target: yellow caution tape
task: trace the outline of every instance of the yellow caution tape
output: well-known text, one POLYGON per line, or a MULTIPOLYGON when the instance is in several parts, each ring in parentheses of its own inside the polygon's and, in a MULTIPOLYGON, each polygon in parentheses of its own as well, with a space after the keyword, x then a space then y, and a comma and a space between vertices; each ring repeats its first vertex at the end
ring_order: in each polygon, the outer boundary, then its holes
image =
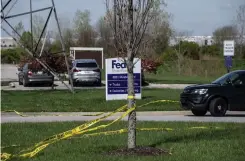
POLYGON ((130 99, 135 99, 135 96, 133 95, 128 95, 127 98, 130 99))
POLYGON ((3 112, 14 112, 18 115, 24 117, 28 117, 28 116, 21 113, 15 110, 8 110, 4 111, 0 111, 3 112))
POLYGON ((14 145, 1 147, 1 149, 4 149, 12 147, 18 147, 22 145, 18 145, 12 144, 14 145))
POLYGON ((82 115, 78 114, 66 114, 68 115, 64 114, 42 114, 28 115, 22 113, 15 110, 8 110, 4 111, 0 111, 3 112, 13 112, 22 117, 30 117, 45 116, 99 116, 104 114, 108 112, 102 112, 95 114, 86 114, 82 115))
POLYGON ((31 157, 38 153, 40 151, 47 147, 49 145, 60 140, 68 138, 72 136, 95 130, 104 128, 111 125, 124 117, 133 110, 136 108, 131 108, 126 111, 122 116, 117 119, 106 125, 101 125, 97 127, 91 129, 85 130, 89 127, 101 121, 117 112, 119 112, 126 109, 127 108, 126 104, 125 106, 123 106, 113 112, 108 114, 108 115, 102 117, 88 122, 77 127, 73 129, 50 137, 36 144, 32 147, 25 150, 23 150, 19 153, 32 150, 31 152, 22 154, 23 155, 19 155, 19 157, 31 157))
MULTIPOLYGON (((136 105, 132 108, 127 109, 127 105, 124 105, 116 110, 100 118, 93 120, 69 130, 52 136, 42 141, 27 149, 21 151, 19 154, 15 155, 10 154, 6 153, 1 154, 1 159, 6 160, 10 159, 12 157, 32 157, 34 156, 49 145, 61 140, 73 137, 76 135, 79 135, 84 133, 93 131, 105 128, 111 125, 120 120, 130 113, 136 109, 136 105), (89 129, 91 126, 115 114, 115 113, 124 111, 125 110, 126 110, 120 117, 107 124, 97 126, 89 129)), ((127 132, 127 129, 119 129, 121 130, 103 132, 97 133, 87 134, 84 136, 87 136, 106 135, 118 134, 122 133, 127 132)), ((144 131, 163 130, 170 131, 174 129, 166 128, 138 128, 137 130, 144 131)), ((159 100, 157 101, 153 101, 142 105, 138 107, 142 107, 146 105, 159 102, 176 102, 178 101, 164 100, 159 100)), ((19 115, 23 117, 27 117, 24 115, 14 110, 11 110, 14 112, 19 115)), ((104 114, 106 112, 104 112, 100 114, 104 114)))
POLYGON ((45 144, 37 148, 33 151, 28 153, 25 153, 21 155, 18 156, 22 157, 30 157, 30 158, 34 156, 39 152, 44 149, 50 144, 48 143, 46 144, 45 144))
MULTIPOLYGON (((30 158, 36 155, 36 154, 44 149, 49 145, 57 141, 53 140, 52 142, 44 144, 36 148, 30 152, 25 153, 20 155, 13 155, 6 153, 1 154, 1 158, 6 161, 8 159, 12 156, 13 157, 28 157, 30 158)), ((88 134, 84 134, 83 136, 79 137, 75 137, 73 136, 68 139, 81 138, 82 138, 94 136, 105 135, 111 135, 120 134, 128 132, 128 129, 124 128, 126 129, 122 129, 111 131, 100 132, 88 134)), ((137 131, 170 131, 174 131, 174 129, 170 128, 136 128, 137 131)), ((194 127, 186 128, 187 129, 205 129, 214 128, 212 127, 207 127, 202 126, 198 127, 194 127)), ((108 126, 113 123, 110 123, 106 125, 97 126, 99 127, 102 128, 100 127, 108 126)), ((221 129, 223 128, 217 127, 213 127, 217 129, 221 129)), ((89 129, 86 131, 92 131, 96 129, 91 130, 89 129)), ((122 117, 123 117, 122 115, 119 119, 122 117)), ((131 111, 130 109, 129 113, 131 111)), ((59 140, 61 140, 60 138, 59 140)))
POLYGON ((79 126, 75 127, 75 128, 59 134, 52 136, 37 144, 36 145, 36 146, 40 146, 39 145, 49 141, 52 140, 62 139, 79 131, 81 131, 88 128, 89 127, 109 117, 118 112, 125 110, 128 107, 125 105, 121 107, 113 112, 110 113, 102 117, 88 122, 79 126))
MULTIPOLYGON (((120 134, 128 132, 128 129, 124 128, 126 129, 121 129, 112 131, 108 131, 95 133, 89 134, 85 134, 80 137, 72 137, 69 139, 77 138, 81 138, 94 136, 105 135, 109 135, 120 134)), ((136 130, 141 131, 171 131, 174 129, 168 128, 136 128, 136 130)))
POLYGON ((11 154, 6 153, 2 153, 1 156, 1 160, 4 161, 8 160, 11 156, 11 154))
POLYGON ((161 103, 165 102, 170 103, 179 103, 179 101, 167 100, 155 100, 157 101, 152 101, 139 106, 138 107, 138 108, 149 105, 149 104, 160 103, 161 101, 161 103))
MULTIPOLYGON (((4 111, 0 111, 3 112, 13 112, 22 117, 38 116, 100 116, 108 112, 100 112, 96 114, 83 114, 85 115, 73 114, 74 115, 69 114, 65 115, 66 114, 43 114, 27 115, 22 113, 15 110, 8 110, 4 111)), ((138 108, 149 105, 149 104, 162 103, 179 103, 179 101, 167 100, 155 100, 157 101, 152 101, 139 106, 138 107, 138 108)), ((128 98, 130 99, 134 99, 134 96, 130 96, 129 94, 128 98)))

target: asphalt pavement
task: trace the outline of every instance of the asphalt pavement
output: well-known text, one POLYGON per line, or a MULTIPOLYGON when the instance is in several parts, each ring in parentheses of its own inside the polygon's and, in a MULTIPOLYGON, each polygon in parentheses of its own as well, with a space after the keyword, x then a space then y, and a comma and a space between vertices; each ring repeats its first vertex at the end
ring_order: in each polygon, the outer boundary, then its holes
MULTIPOLYGON (((222 117, 212 117, 209 113, 205 116, 200 117, 194 116, 188 111, 164 111, 166 112, 161 111, 157 112, 137 112, 137 121, 171 121, 192 122, 226 122, 241 123, 245 123, 245 112, 240 112, 228 111, 226 116, 222 117)), ((54 113, 24 113, 29 116, 27 117, 22 117, 17 115, 13 113, 2 113, 1 116, 1 123, 28 122, 58 122, 79 121, 87 121, 96 119, 102 116, 84 116, 82 115, 93 114, 95 113, 88 113, 76 112, 68 113, 60 112, 56 113, 52 112, 54 113), (51 116, 53 115, 61 115, 59 116, 51 116), (42 114, 39 116, 37 115, 42 114), (47 115, 49 116, 44 116, 47 115)), ((109 121, 114 120, 118 118, 122 113, 119 113, 114 116, 109 117, 104 120, 109 121)), ((126 117, 121 120, 126 122, 127 118, 128 117, 126 117)))
MULTIPOLYGON (((11 82, 14 83, 14 87, 8 86, 3 86, 2 85, 1 90, 49 90, 53 88, 49 86, 32 85, 34 86, 28 87, 24 87, 23 85, 19 85, 18 82, 11 82)), ((191 84, 150 84, 147 86, 141 87, 144 88, 165 88, 178 89, 182 89, 191 84)), ((102 81, 102 86, 98 87, 99 86, 82 86, 74 87, 74 89, 105 89, 105 86, 106 82, 104 81, 102 81)), ((56 81, 55 80, 53 89, 60 90, 67 90, 68 88, 63 83, 59 81, 56 81)), ((68 82, 69 81, 63 81, 68 85, 69 85, 68 82)))

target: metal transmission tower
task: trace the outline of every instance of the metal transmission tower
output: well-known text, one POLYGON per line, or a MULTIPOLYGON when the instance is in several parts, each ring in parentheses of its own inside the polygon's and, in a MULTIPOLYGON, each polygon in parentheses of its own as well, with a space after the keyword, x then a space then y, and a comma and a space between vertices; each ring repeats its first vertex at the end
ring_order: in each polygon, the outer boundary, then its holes
MULTIPOLYGON (((31 49, 27 49, 29 48, 24 44, 23 44, 10 33, 5 27, 1 24, 1 28, 8 36, 12 37, 17 44, 21 47, 25 49, 26 52, 30 55, 46 69, 55 77, 56 77, 73 93, 74 93, 73 84, 72 79, 71 81, 69 66, 67 56, 65 52, 65 47, 63 39, 61 32, 61 28, 60 27, 56 10, 54 0, 50 0, 53 4, 49 7, 41 8, 36 10, 32 10, 32 0, 29 0, 30 4, 30 6, 29 11, 12 15, 8 15, 11 10, 16 6, 18 7, 18 5, 16 4, 18 0, 6 0, 6 4, 3 4, 3 0, 1 0, 1 23, 3 23, 4 21, 7 25, 7 26, 11 28, 14 34, 18 35, 19 39, 21 36, 15 29, 8 21, 8 19, 29 14, 30 16, 30 24, 32 39, 31 45, 31 49), (68 73, 71 84, 71 86, 67 85, 59 76, 59 75, 52 70, 47 64, 41 61, 37 55, 37 49, 44 34, 46 30, 52 14, 54 15, 58 30, 58 32, 60 40, 62 47, 62 51, 58 52, 59 53, 63 53, 64 57, 65 57, 65 61, 68 73), (50 11, 46 20, 40 36, 39 37, 36 45, 34 48, 33 30, 32 32, 33 27, 32 14, 39 12, 47 10, 50 11), (11 8, 7 11, 6 12, 7 9, 5 8, 11 8)), ((45 45, 46 38, 46 34, 45 37, 42 47, 42 48, 39 55, 40 57, 42 53, 45 45)))

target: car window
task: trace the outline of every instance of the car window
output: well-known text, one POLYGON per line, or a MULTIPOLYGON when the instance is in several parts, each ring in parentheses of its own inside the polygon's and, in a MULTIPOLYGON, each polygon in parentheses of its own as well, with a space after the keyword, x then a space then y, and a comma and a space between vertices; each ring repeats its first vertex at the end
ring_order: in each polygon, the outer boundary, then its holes
POLYGON ((236 73, 235 73, 230 76, 230 80, 232 84, 241 84, 242 83, 240 75, 236 73))
POLYGON ((88 63, 76 63, 76 67, 81 68, 93 68, 98 67, 96 63, 92 62, 88 63))
POLYGON ((217 83, 221 85, 227 85, 232 83, 233 84, 244 84, 245 82, 245 81, 242 81, 241 76, 237 73, 228 73, 223 76, 212 82, 213 83, 217 83))
POLYGON ((228 73, 220 77, 211 83, 217 83, 222 85, 225 84, 230 74, 231 73, 228 73))
POLYGON ((240 84, 245 85, 245 73, 242 73, 240 76, 240 84))

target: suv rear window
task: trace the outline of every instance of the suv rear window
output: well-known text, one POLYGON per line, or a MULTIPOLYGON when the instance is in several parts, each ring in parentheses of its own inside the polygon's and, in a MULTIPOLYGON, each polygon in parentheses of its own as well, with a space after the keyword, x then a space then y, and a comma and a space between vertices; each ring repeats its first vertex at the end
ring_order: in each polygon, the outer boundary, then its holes
POLYGON ((93 68, 98 67, 96 63, 78 63, 77 62, 76 67, 81 68, 93 68))

